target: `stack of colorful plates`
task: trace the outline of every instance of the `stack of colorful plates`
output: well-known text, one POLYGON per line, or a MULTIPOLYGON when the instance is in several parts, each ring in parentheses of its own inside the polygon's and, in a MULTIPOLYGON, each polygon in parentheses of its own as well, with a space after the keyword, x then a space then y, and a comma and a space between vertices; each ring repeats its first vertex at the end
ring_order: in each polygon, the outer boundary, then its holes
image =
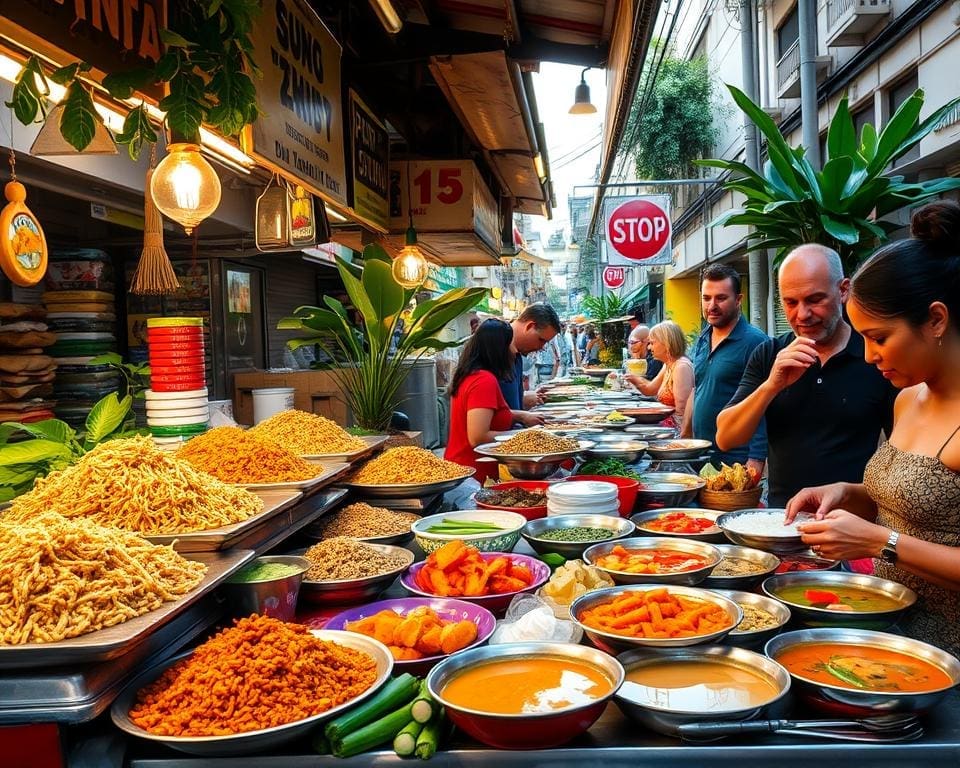
POLYGON ((204 349, 202 318, 151 318, 147 320, 149 359, 151 370, 151 389, 146 392, 147 425, 159 445, 175 447, 184 440, 206 430, 209 419, 208 391, 205 385, 204 349))

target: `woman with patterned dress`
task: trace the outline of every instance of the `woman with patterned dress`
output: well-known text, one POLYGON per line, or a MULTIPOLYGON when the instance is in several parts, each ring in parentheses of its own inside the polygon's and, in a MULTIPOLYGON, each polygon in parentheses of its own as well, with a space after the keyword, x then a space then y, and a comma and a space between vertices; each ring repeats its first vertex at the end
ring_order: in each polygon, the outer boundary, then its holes
POLYGON ((665 321, 656 325, 650 330, 648 341, 652 353, 655 359, 662 361, 664 365, 652 380, 633 374, 627 374, 625 378, 644 395, 655 395, 662 404, 675 408, 675 413, 662 423, 668 426, 677 427, 682 424, 685 406, 694 385, 693 363, 685 355, 687 343, 681 327, 672 321, 665 321))
POLYGON ((792 521, 799 512, 815 513, 815 520, 799 525, 804 542, 829 559, 877 558, 876 575, 907 585, 920 595, 916 606, 899 625, 907 635, 960 655, 960 205, 948 200, 926 205, 912 217, 912 238, 883 247, 859 268, 852 281, 848 312, 852 325, 865 339, 865 356, 901 391, 895 404, 894 427, 888 442, 880 446, 865 468, 863 484, 841 483, 801 490, 788 504, 787 519, 792 521))

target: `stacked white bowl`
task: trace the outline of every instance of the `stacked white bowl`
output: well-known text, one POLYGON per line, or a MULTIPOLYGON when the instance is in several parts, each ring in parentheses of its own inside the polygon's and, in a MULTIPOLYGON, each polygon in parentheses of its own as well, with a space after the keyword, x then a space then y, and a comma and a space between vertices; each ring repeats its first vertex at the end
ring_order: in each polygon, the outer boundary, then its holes
POLYGON ((571 481, 551 484, 546 491, 548 516, 571 514, 604 514, 619 517, 618 487, 611 483, 596 481, 571 481))

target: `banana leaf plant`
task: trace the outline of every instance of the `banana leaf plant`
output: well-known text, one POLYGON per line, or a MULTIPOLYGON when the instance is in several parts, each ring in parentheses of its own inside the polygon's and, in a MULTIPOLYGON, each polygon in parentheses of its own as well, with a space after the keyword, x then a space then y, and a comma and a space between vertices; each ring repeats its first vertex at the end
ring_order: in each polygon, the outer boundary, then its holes
POLYGON ((599 360, 601 364, 608 366, 618 366, 622 364, 622 349, 625 343, 624 326, 618 322, 607 322, 629 312, 637 296, 644 286, 622 297, 612 293, 605 293, 598 296, 587 296, 581 302, 581 309, 599 324, 600 342, 599 360))
POLYGON ((905 206, 917 205, 950 190, 960 189, 960 179, 946 178, 908 183, 903 175, 888 174, 890 163, 933 131, 960 100, 954 99, 920 122, 924 93, 920 89, 905 100, 878 134, 874 126, 865 123, 858 138, 845 95, 840 101, 827 133, 827 159, 821 172, 812 167, 802 146, 790 147, 771 118, 735 86, 727 85, 736 103, 753 121, 766 140, 767 159, 760 174, 741 162, 718 159, 697 160, 697 164, 731 172, 724 189, 741 193, 746 199, 741 207, 724 212, 710 226, 733 225, 753 226, 747 251, 773 249, 777 265, 792 248, 804 243, 819 243, 835 249, 840 255, 848 275, 900 226, 881 218, 905 206))
POLYGON ((353 323, 345 305, 331 296, 323 296, 324 307, 301 306, 294 311, 294 315, 280 320, 277 329, 303 331, 306 335, 286 342, 291 349, 317 344, 330 357, 342 363, 329 369, 337 379, 357 426, 381 432, 388 428, 393 413, 400 404, 399 390, 408 372, 408 361, 415 361, 426 353, 459 346, 465 339, 445 341, 438 336, 448 324, 480 302, 487 290, 483 288, 458 288, 418 304, 408 317, 403 316, 416 291, 402 288, 392 276, 390 257, 379 245, 371 244, 363 250, 364 265, 362 270, 337 257, 337 267, 352 305, 362 317, 362 330, 353 323))

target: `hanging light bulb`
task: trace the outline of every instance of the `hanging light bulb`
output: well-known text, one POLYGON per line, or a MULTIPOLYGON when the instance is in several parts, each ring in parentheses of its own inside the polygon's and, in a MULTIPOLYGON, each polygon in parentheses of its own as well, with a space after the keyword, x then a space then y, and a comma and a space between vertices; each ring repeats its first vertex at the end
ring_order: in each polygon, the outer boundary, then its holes
POLYGON ((581 76, 581 82, 576 86, 575 93, 575 101, 568 111, 569 114, 592 114, 597 112, 597 109, 591 102, 589 85, 585 82, 585 72, 590 68, 588 67, 583 69, 581 76))
POLYGON ((207 160, 201 155, 199 145, 188 143, 175 143, 168 146, 168 154, 155 169, 150 186, 150 193, 158 209, 165 215, 183 226, 187 234, 191 234, 194 228, 216 210, 221 200, 221 184, 216 172, 207 160))
POLYGON ((397 283, 402 287, 407 289, 418 288, 426 279, 429 272, 429 266, 417 244, 417 235, 411 221, 411 225, 406 232, 406 244, 395 257, 392 264, 392 274, 397 283))

